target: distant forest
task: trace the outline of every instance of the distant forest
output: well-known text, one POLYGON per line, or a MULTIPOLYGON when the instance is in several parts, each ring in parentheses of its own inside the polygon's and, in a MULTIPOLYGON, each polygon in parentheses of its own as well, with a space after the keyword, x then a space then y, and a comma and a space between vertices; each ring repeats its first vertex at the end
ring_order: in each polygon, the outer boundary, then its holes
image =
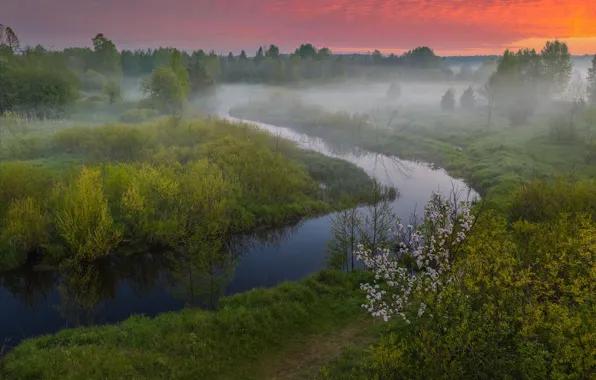
MULTIPOLYGON (((376 80, 395 83, 409 80, 426 81, 465 81, 481 87, 480 92, 489 102, 506 103, 510 109, 531 109, 537 98, 554 92, 560 94, 566 89, 571 79, 573 64, 567 45, 559 41, 547 41, 542 50, 522 49, 516 52, 506 50, 502 56, 438 57, 431 47, 422 46, 416 47, 400 55, 383 55, 378 49, 369 54, 335 54, 327 47, 318 48, 309 43, 300 45, 290 54, 282 54, 276 45, 261 47, 251 56, 243 50, 240 54, 219 55, 214 51, 196 50, 189 52, 170 47, 142 50, 118 50, 114 42, 101 33, 92 38, 92 47, 73 47, 60 50, 49 50, 40 45, 22 47, 16 34, 9 26, 0 26, 0 113, 9 111, 33 113, 39 118, 60 117, 68 113, 69 107, 83 99, 91 102, 100 101, 96 93, 101 92, 111 106, 119 100, 122 87, 138 86, 140 79, 142 92, 166 113, 180 113, 188 99, 195 96, 209 93, 215 83, 258 83, 283 85, 301 83, 332 83, 347 80, 376 80)), ((596 78, 593 67, 586 78, 591 102, 596 98, 596 78)), ((515 119, 526 120, 525 112, 515 119)))
MULTIPOLYGON (((402 74, 405 78, 415 78, 435 80, 450 79, 458 77, 449 66, 463 64, 461 79, 474 79, 470 65, 487 65, 492 69, 479 71, 494 71, 498 56, 438 57, 430 47, 419 46, 401 55, 384 55, 378 50, 365 54, 335 54, 326 47, 318 48, 308 43, 300 45, 293 53, 283 54, 276 45, 260 47, 257 51, 223 55, 200 49, 188 52, 171 47, 162 47, 144 50, 118 50, 116 45, 103 34, 97 34, 92 40, 92 47, 72 47, 61 50, 49 50, 40 45, 22 47, 16 34, 10 27, 0 26, 0 44, 4 58, 17 55, 37 60, 42 56, 63 64, 79 74, 80 79, 91 87, 103 78, 115 76, 138 77, 148 76, 157 68, 163 65, 171 66, 173 52, 179 52, 182 66, 187 67, 192 81, 201 86, 207 86, 215 82, 288 83, 306 80, 333 81, 349 78, 375 79, 402 74)), ((482 75, 481 81, 486 79, 488 75, 482 75)))

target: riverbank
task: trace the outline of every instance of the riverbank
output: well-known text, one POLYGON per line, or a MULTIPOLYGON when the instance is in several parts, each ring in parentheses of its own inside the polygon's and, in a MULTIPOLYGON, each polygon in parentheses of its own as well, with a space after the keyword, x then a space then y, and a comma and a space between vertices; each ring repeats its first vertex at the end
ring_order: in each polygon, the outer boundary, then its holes
POLYGON ((40 140, 39 135, 25 133, 4 143, 0 174, 0 224, 4 227, 0 239, 0 269, 11 269, 23 264, 29 252, 35 251, 49 265, 56 265, 64 258, 79 260, 92 260, 113 252, 123 243, 127 245, 140 242, 182 248, 193 232, 195 220, 207 220, 211 214, 215 219, 218 239, 229 235, 266 227, 279 226, 307 217, 320 215, 346 207, 374 201, 373 181, 364 171, 349 163, 297 148, 293 143, 277 138, 248 125, 230 123, 219 119, 173 122, 165 120, 154 123, 135 125, 116 124, 91 127, 80 126, 59 129, 40 140), (88 208, 89 215, 82 215, 76 210, 88 208), (90 239, 94 241, 93 246, 84 245, 90 239))
POLYGON ((449 372, 451 378, 466 378, 479 373, 494 377, 530 375, 538 371, 543 379, 550 372, 554 378, 575 373, 581 376, 591 373, 590 355, 581 347, 585 338, 588 342, 595 327, 582 321, 594 321, 592 265, 594 261, 593 225, 579 213, 592 202, 594 183, 562 187, 559 183, 536 182, 517 191, 511 201, 520 207, 512 208, 523 221, 512 224, 490 212, 484 214, 463 247, 466 259, 458 261, 465 278, 444 308, 436 304, 447 319, 429 316, 409 326, 395 322, 375 326, 359 305, 367 299, 357 284, 370 279, 365 271, 346 274, 324 271, 300 283, 285 284, 269 290, 255 290, 224 299, 213 313, 190 308, 180 312, 164 314, 153 319, 136 317, 115 325, 65 330, 56 334, 27 340, 5 358, 3 376, 8 379, 101 378, 167 378, 278 379, 281 371, 285 378, 368 379, 380 376, 392 378, 416 374, 431 379, 449 372), (556 299, 544 301, 554 290, 565 293, 556 299), (470 296, 471 302, 460 302, 459 291, 470 296), (322 348, 316 354, 308 350, 313 346, 322 348), (567 332, 562 342, 559 326, 567 332), (475 352, 478 357, 470 358, 467 352, 475 352), (566 274, 562 277, 550 265, 566 274), (282 369, 279 362, 290 363, 282 369), (500 309, 495 305, 510 305, 500 309))
MULTIPOLYGON (((596 245, 593 220, 576 212, 586 205, 561 203, 571 189, 550 183, 548 200, 536 195, 546 186, 538 182, 530 186, 521 198, 560 205, 558 210, 539 208, 540 215, 526 215, 525 219, 513 224, 490 212, 481 214, 458 251, 454 264, 463 278, 449 286, 446 303, 433 301, 432 313, 421 314, 417 305, 407 312, 413 323, 405 323, 398 317, 385 323, 371 317, 360 306, 368 301, 359 284, 371 281, 376 273, 361 271, 343 273, 324 270, 299 282, 285 283, 271 289, 256 289, 221 300, 214 312, 191 308, 150 318, 135 316, 115 325, 70 329, 25 341, 2 359, 0 377, 7 379, 178 379, 197 378, 220 379, 342 379, 367 380, 373 378, 468 378, 481 374, 489 378, 513 377, 528 378, 535 374, 542 378, 591 378, 596 368, 592 350, 596 326, 594 254, 596 245)), ((575 187, 575 196, 587 202, 596 185, 575 187)))
POLYGON ((10 353, 3 361, 2 375, 4 379, 114 379, 118 378, 169 379, 195 378, 216 379, 262 379, 262 364, 268 359, 275 359, 280 350, 288 349, 287 343, 339 330, 356 321, 364 325, 359 329, 361 336, 375 337, 375 326, 360 307, 364 295, 358 285, 368 277, 363 271, 345 274, 325 270, 297 283, 287 283, 272 289, 259 289, 222 299, 218 310, 214 312, 191 309, 161 315, 153 319, 137 316, 115 325, 64 330, 58 333, 25 341, 10 353))
POLYGON ((354 145, 366 150, 407 159, 427 161, 445 169, 453 177, 464 179, 467 184, 482 195, 488 197, 492 208, 505 209, 509 194, 521 183, 529 179, 560 176, 572 176, 582 178, 596 177, 596 166, 587 161, 588 151, 579 126, 576 138, 568 141, 558 141, 552 138, 550 125, 551 115, 547 112, 536 116, 532 123, 516 127, 509 127, 497 115, 493 115, 492 127, 486 128, 486 115, 479 111, 472 113, 457 112, 452 114, 413 108, 398 111, 390 109, 379 111, 370 115, 352 115, 341 112, 330 112, 320 107, 299 102, 286 102, 282 99, 268 102, 254 102, 233 107, 230 112, 231 116, 277 125, 283 125, 304 133, 323 138, 331 142, 354 145))

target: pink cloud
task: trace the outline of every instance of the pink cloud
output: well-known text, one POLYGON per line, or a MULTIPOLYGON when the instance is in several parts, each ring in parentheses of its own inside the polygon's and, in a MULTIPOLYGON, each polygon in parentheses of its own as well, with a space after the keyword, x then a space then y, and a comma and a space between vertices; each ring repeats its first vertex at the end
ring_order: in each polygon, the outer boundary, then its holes
POLYGON ((273 43, 288 51, 305 42, 342 49, 360 47, 401 50, 427 44, 439 51, 493 49, 497 52, 519 40, 534 38, 596 37, 596 2, 592 0, 304 0, 63 0, 3 0, 3 22, 12 26, 26 43, 52 43, 58 47, 87 44, 95 33, 102 32, 121 46, 132 47, 144 47, 166 44, 180 47, 238 51, 243 48, 252 53, 259 45, 273 43))

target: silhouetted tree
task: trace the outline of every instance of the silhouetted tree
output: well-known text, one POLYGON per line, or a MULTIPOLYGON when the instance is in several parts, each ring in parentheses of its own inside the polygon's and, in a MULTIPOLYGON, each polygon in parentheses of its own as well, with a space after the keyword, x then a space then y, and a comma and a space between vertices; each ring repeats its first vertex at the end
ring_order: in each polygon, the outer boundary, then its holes
POLYGON ((11 27, 0 24, 0 46, 4 45, 4 46, 8 47, 9 51, 14 54, 18 50, 20 46, 20 42, 16 34, 11 27))
POLYGON ((460 98, 460 107, 466 111, 470 111, 474 109, 475 108, 476 98, 474 89, 471 86, 463 92, 460 98))
POLYGON ((93 68, 100 73, 109 75, 118 74, 121 72, 121 66, 119 54, 113 42, 105 37, 101 32, 92 39, 94 51, 94 62, 93 68))
POLYGON ((455 91, 452 89, 448 89, 444 95, 443 96, 441 102, 441 109, 444 111, 450 112, 454 110, 456 105, 455 95, 455 91))
POLYGON ((263 61, 264 57, 263 48, 261 47, 260 46, 255 56, 254 61, 257 66, 263 61))
POLYGON ((495 103, 495 92, 494 87, 489 79, 479 91, 479 94, 487 100, 487 123, 486 128, 490 127, 492 120, 492 114, 494 109, 495 103))
POLYGON ((405 53, 402 57, 402 61, 408 66, 422 69, 435 68, 439 68, 439 57, 437 57, 432 49, 424 46, 420 46, 405 53))
POLYGON ((547 41, 541 52, 542 63, 545 82, 549 86, 547 94, 551 92, 556 93, 562 93, 566 88, 571 78, 573 65, 567 44, 556 40, 554 41, 547 41))
POLYGON ((202 62, 198 57, 194 56, 191 60, 187 69, 190 85, 190 93, 195 95, 201 92, 213 84, 213 81, 202 62))
POLYGON ((325 60, 331 58, 332 54, 331 50, 329 48, 325 47, 324 47, 320 49, 319 48, 317 55, 318 58, 322 60, 325 60))
POLYGON ((371 56, 372 62, 377 65, 381 64, 383 60, 383 56, 381 52, 378 50, 374 50, 374 51, 371 56))
POLYGON ((525 123, 534 112, 537 104, 537 100, 542 79, 543 68, 541 58, 534 49, 521 49, 516 53, 506 50, 499 61, 496 72, 491 76, 490 81, 492 87, 494 91, 496 105, 504 108, 509 117, 511 125, 519 125, 525 123))
POLYGON ((265 55, 267 58, 278 59, 280 55, 279 48, 275 45, 270 45, 268 49, 265 54, 265 55))
POLYGON ((296 54, 298 54, 302 59, 306 59, 310 58, 313 59, 315 58, 317 54, 317 50, 313 45, 309 43, 310 44, 303 44, 297 49, 296 50, 296 54))

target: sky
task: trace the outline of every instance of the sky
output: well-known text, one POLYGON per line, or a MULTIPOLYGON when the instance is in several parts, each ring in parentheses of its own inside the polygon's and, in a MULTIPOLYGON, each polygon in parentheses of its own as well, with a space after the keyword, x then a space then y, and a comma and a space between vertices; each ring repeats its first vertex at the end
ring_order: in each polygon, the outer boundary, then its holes
POLYGON ((439 55, 501 54, 505 48, 540 48, 546 40, 558 38, 567 42, 573 55, 596 54, 596 0, 2 0, 0 22, 13 28, 24 44, 51 46, 59 49, 70 46, 91 46, 91 37, 100 32, 115 42, 119 49, 127 49, 169 46, 190 50, 199 49, 238 53, 243 48, 250 56, 262 45, 277 44, 283 52, 290 52, 302 43, 311 43, 318 47, 328 47, 336 53, 366 52, 377 49, 384 53, 401 53, 417 46, 430 46, 439 55))

